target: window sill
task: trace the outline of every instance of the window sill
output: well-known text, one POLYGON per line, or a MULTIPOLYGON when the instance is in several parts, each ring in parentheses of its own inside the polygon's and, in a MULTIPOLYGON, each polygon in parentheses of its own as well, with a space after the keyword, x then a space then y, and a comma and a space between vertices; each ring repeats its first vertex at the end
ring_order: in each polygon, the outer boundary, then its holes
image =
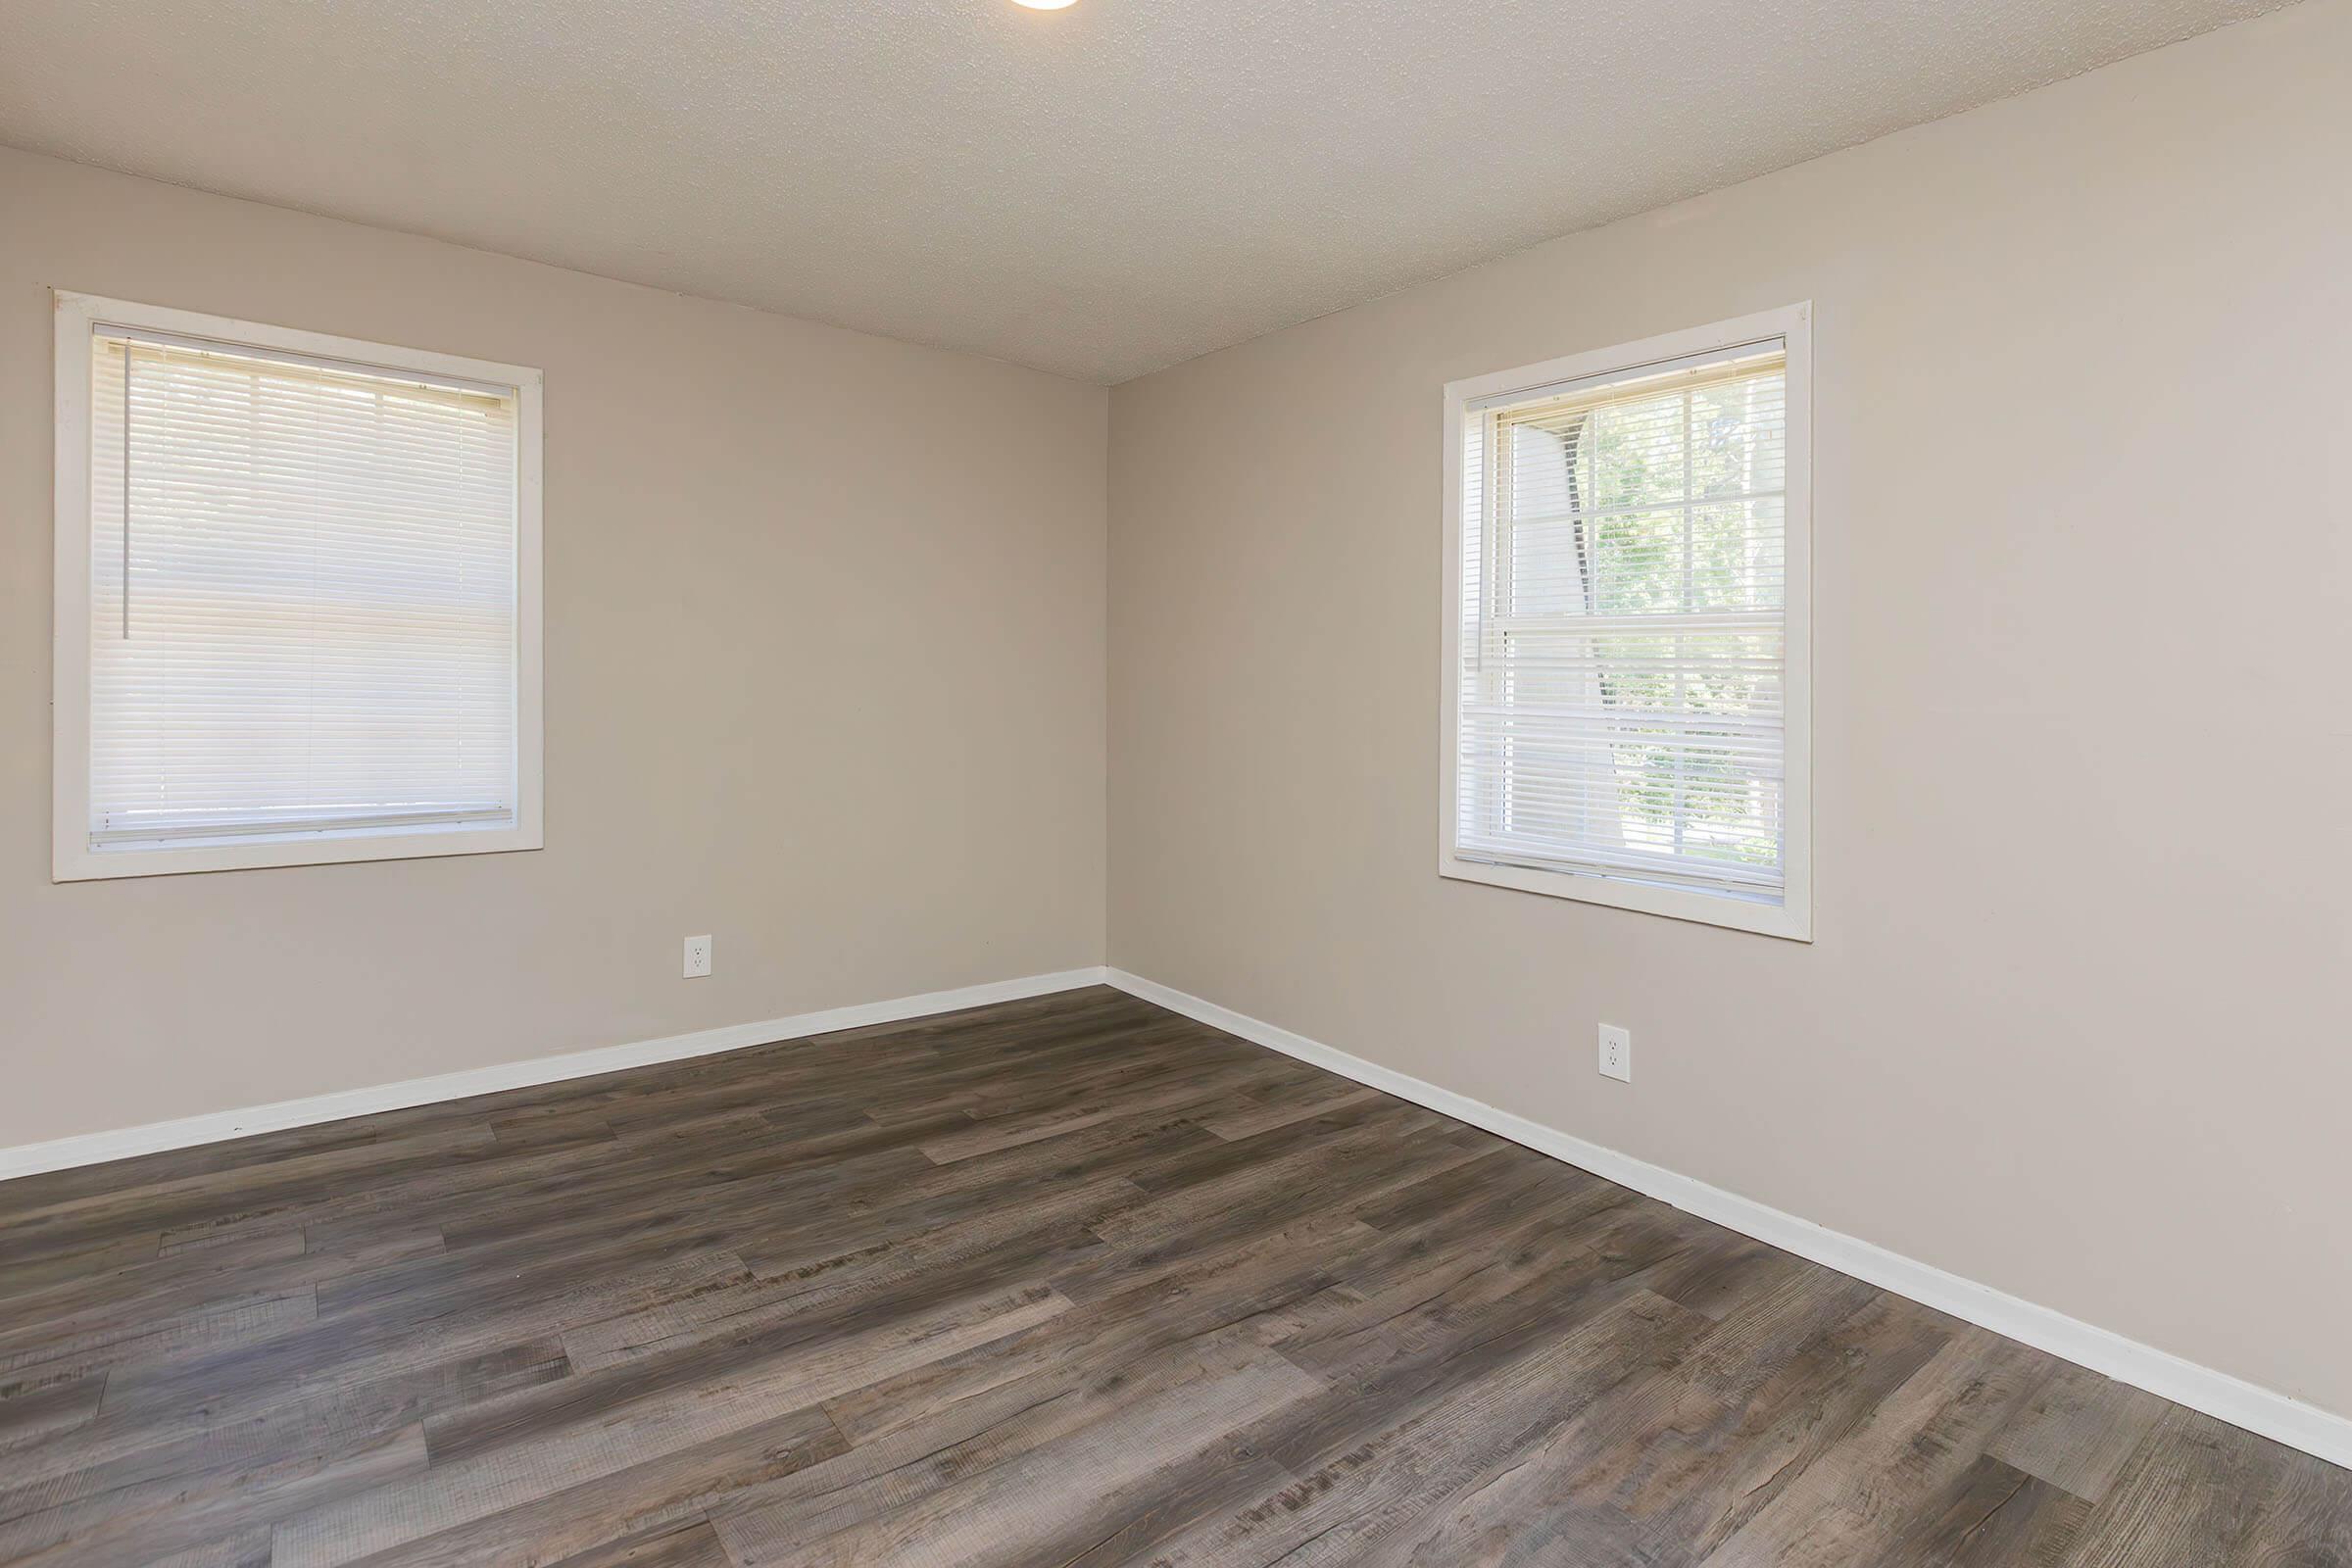
POLYGON ((173 847, 99 850, 60 844, 56 855, 52 877, 55 883, 307 865, 535 851, 543 848, 543 834, 537 823, 421 831, 402 828, 272 835, 269 838, 173 847))
POLYGON ((1792 889, 1787 904, 1770 904, 1600 874, 1515 866, 1463 858, 1448 849, 1441 851, 1438 870, 1441 877, 1511 889, 1805 943, 1812 942, 1810 911, 1799 890, 1792 889))

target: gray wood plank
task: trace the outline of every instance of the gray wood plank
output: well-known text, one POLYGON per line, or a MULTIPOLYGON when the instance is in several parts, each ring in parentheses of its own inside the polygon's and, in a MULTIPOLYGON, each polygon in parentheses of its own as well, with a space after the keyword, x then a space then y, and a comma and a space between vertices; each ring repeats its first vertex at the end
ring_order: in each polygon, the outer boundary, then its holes
POLYGON ((2352 1476, 1855 1282, 1499 1140, 1101 988, 0 1184, 0 1562, 71 1565, 744 1568, 753 1563, 1541 1564, 2352 1568, 2352 1476))

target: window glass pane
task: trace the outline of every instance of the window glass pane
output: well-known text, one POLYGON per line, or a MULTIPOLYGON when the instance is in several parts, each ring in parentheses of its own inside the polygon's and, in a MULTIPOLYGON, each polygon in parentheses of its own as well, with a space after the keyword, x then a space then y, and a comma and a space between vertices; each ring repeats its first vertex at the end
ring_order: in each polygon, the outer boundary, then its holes
POLYGON ((93 338, 90 836, 98 848, 341 829, 513 824, 517 807, 516 397, 433 386, 361 370, 289 364, 223 351, 100 335, 93 338))
POLYGON ((1568 396, 1538 394, 1468 419, 1462 519, 1464 592, 1457 747, 1456 852, 1525 866, 1573 869, 1772 902, 1784 885, 1787 459, 1786 368, 1778 351, 1747 349, 1673 373, 1632 372, 1620 390, 1584 383, 1568 396))

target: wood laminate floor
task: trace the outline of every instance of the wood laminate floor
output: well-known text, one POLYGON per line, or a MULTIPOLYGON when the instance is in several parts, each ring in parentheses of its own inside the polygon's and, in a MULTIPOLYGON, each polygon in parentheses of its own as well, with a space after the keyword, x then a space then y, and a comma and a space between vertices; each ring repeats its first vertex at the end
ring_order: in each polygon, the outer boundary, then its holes
POLYGON ((758 1565, 2352 1565, 2352 1475, 1810 1264, 1501 1141, 1102 989, 0 1184, 0 1562, 242 1568, 506 1563, 594 1568, 748 1568, 758 1565))

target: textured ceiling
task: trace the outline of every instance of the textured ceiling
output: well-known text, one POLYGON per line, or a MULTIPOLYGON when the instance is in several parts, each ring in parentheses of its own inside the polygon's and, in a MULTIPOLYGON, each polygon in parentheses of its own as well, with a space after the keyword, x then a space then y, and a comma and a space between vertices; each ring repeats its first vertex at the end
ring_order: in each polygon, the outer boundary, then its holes
POLYGON ((1701 192, 2275 8, 2277 0, 1084 0, 1055 14, 975 0, 0 0, 0 143, 689 292, 1114 382, 1561 233, 1701 192))

